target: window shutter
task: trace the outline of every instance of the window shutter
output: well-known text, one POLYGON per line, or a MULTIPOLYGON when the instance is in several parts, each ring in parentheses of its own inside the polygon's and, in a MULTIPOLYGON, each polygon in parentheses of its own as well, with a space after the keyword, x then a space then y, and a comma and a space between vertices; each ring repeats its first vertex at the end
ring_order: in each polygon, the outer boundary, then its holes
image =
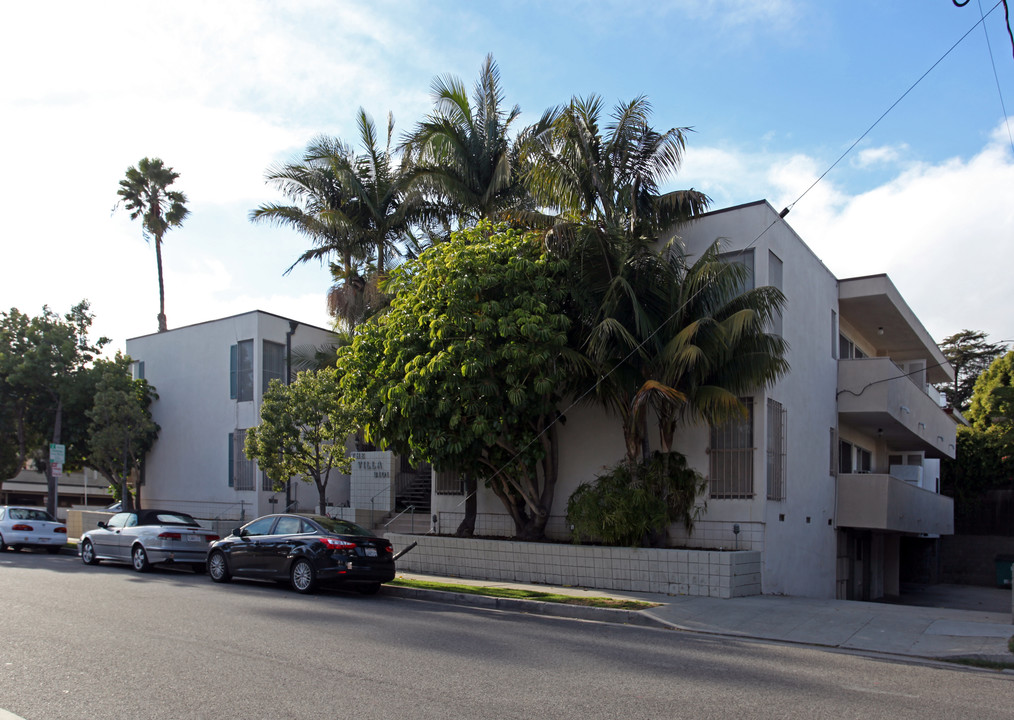
MULTIPOLYGON (((232 345, 230 348, 230 399, 236 399, 238 394, 238 345, 232 345)), ((231 471, 230 476, 231 479, 231 471)))
MULTIPOLYGON (((228 433, 228 487, 234 487, 234 433, 228 433)), ((234 351, 237 346, 233 346, 234 351)))

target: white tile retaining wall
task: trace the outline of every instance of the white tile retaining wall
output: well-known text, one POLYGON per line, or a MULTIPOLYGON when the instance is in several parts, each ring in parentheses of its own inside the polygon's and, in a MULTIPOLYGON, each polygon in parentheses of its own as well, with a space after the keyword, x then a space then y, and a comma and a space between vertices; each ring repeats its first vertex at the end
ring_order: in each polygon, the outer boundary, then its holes
POLYGON ((761 594, 761 551, 715 551, 686 549, 624 548, 457 538, 440 536, 387 533, 396 552, 414 542, 419 544, 397 561, 398 570, 483 580, 531 583, 677 595, 705 596, 725 598, 761 594))

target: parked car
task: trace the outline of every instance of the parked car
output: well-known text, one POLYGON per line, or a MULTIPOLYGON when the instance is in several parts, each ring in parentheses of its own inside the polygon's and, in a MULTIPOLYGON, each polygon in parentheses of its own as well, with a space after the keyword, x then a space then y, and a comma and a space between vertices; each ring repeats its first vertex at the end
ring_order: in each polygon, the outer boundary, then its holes
POLYGON ((375 594, 382 584, 396 577, 391 543, 350 522, 317 515, 275 514, 261 517, 233 531, 229 536, 212 543, 208 557, 208 573, 215 582, 228 582, 233 576, 287 582, 299 593, 310 593, 319 585, 346 586, 365 594, 375 594))
POLYGON ((166 510, 137 510, 114 514, 107 522, 99 522, 97 529, 83 533, 79 543, 79 553, 83 563, 93 565, 102 560, 130 563, 137 572, 145 572, 154 564, 168 563, 189 565, 195 572, 204 573, 209 544, 220 537, 205 529, 188 513, 166 510))
POLYGON ((67 536, 66 526, 44 510, 26 507, 12 506, 0 506, 0 551, 4 551, 8 546, 16 551, 24 547, 45 547, 48 552, 55 554, 66 544, 67 536))

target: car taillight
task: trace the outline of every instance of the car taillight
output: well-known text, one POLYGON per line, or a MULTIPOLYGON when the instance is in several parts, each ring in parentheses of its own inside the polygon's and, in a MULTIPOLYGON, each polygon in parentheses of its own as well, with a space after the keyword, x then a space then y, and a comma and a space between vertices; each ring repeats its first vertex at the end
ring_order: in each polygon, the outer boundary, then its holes
POLYGON ((338 539, 330 538, 320 538, 319 541, 327 548, 331 550, 350 550, 356 547, 355 543, 338 539))
POLYGON ((60 526, 54 529, 55 534, 56 533, 62 533, 66 535, 67 531, 66 527, 60 526))
POLYGON ((182 540, 182 534, 177 532, 162 532, 157 536, 161 539, 182 540))
POLYGON ((13 531, 22 532, 29 532, 33 531, 33 526, 26 524, 17 524, 12 527, 13 531))
POLYGON ((212 534, 209 534, 204 536, 206 542, 212 542, 216 541, 220 539, 220 536, 212 534))
POLYGON ((381 547, 382 552, 389 554, 393 552, 393 545, 389 542, 385 542, 381 547))

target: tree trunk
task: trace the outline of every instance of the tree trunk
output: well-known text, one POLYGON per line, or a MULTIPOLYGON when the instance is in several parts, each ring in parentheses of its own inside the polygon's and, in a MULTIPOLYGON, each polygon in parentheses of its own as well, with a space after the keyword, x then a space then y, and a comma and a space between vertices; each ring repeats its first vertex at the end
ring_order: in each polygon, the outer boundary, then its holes
POLYGON ((473 473, 466 473, 464 481, 465 499, 465 513, 462 520, 454 534, 455 537, 472 537, 474 533, 477 511, 477 482, 473 473))
POLYGON ((157 264, 159 292, 158 332, 167 332, 167 323, 164 308, 164 292, 163 269, 161 250, 161 233, 155 236, 155 243, 157 264))

